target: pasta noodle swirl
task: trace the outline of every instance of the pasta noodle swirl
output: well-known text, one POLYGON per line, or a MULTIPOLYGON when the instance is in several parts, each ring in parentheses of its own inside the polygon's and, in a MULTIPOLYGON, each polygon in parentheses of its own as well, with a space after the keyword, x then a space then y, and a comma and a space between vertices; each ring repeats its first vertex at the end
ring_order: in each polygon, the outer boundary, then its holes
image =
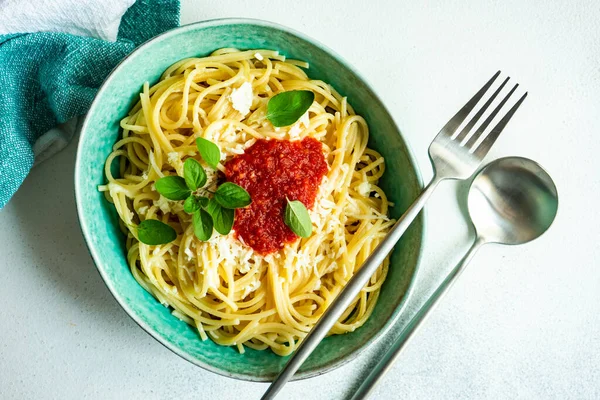
MULTIPOLYGON (((303 70, 309 64, 287 59, 275 51, 219 49, 207 57, 181 60, 167 69, 155 85, 144 84, 138 101, 121 123, 122 135, 105 162, 105 172, 108 183, 99 188, 114 205, 120 218, 121 227, 126 236, 127 258, 133 275, 140 285, 166 306, 171 307, 174 316, 196 327, 202 340, 209 338, 220 345, 235 346, 243 353, 245 346, 259 350, 270 348, 279 356, 292 353, 340 291, 387 233, 395 221, 388 218, 389 203, 378 182, 384 172, 384 160, 379 153, 367 147, 368 126, 341 95, 325 82, 310 79, 303 70), (309 136, 321 142, 328 170, 319 187, 314 207, 310 212, 313 234, 268 255, 258 253, 238 240, 234 232, 227 235, 216 234, 204 243, 194 236, 191 216, 183 210, 182 202, 167 200, 155 190, 154 182, 165 175, 183 175, 183 161, 191 156, 201 161, 194 141, 200 137, 213 141, 220 148, 222 157, 218 172, 207 168, 209 191, 214 189, 227 161, 244 151, 259 139, 299 140, 309 136), (315 100, 305 115, 291 127, 274 128, 265 116, 269 97, 288 90, 309 90, 315 94, 315 100), (157 219, 172 226, 177 231, 177 239, 165 245, 149 246, 137 240, 137 224, 146 219, 157 219), (251 85, 252 95, 249 113, 240 112, 231 95, 246 82, 251 85)), ((363 325, 372 313, 388 270, 387 258, 332 329, 330 335, 351 332, 363 325)))

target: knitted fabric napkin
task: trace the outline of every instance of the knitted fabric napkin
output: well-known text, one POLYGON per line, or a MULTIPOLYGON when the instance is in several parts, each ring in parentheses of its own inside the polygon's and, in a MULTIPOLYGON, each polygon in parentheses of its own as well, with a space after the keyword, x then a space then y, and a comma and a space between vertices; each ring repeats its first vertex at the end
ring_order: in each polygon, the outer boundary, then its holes
POLYGON ((36 142, 41 136, 53 138, 52 131, 57 125, 68 123, 62 128, 74 131, 72 118, 86 113, 100 85, 113 68, 138 45, 164 31, 179 25, 179 0, 138 0, 122 17, 116 42, 109 42, 99 39, 52 32, 0 35, 0 209, 6 204, 24 180, 34 163, 34 145, 39 157, 53 145, 53 139, 36 142), (43 135, 50 131, 50 136, 43 135))

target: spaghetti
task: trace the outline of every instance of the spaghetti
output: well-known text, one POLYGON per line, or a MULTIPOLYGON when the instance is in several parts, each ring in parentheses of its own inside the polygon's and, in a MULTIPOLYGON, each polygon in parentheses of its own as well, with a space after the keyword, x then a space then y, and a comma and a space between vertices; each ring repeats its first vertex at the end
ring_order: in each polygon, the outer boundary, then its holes
MULTIPOLYGON (((384 172, 384 158, 367 146, 368 128, 364 119, 356 114, 346 100, 325 82, 309 79, 302 68, 309 68, 305 62, 286 59, 276 51, 219 49, 207 57, 185 59, 168 68, 154 86, 144 84, 139 101, 121 122, 123 134, 106 160, 105 171, 108 184, 98 187, 115 206, 126 240, 128 261, 133 275, 140 285, 172 310, 174 316, 196 327, 202 340, 209 338, 220 345, 235 346, 243 353, 245 346, 259 350, 270 348, 279 356, 292 353, 340 291, 387 233, 394 222, 387 215, 390 204, 378 183, 384 172), (167 200, 155 190, 154 182, 165 175, 183 175, 183 161, 191 156, 201 162, 194 140, 200 137, 210 140, 220 148, 222 157, 217 172, 208 168, 207 196, 227 172, 226 163, 262 139, 299 140, 312 137, 321 143, 327 171, 320 184, 310 213, 313 229, 311 237, 298 239, 268 254, 258 252, 241 241, 233 231, 227 235, 217 234, 204 243, 194 236, 191 215, 184 212, 182 202, 167 200), (265 116, 269 97, 288 90, 309 90, 315 94, 315 100, 305 115, 290 127, 274 128, 265 116), (172 226, 177 233, 177 239, 165 245, 149 246, 137 240, 137 224, 146 219, 157 219, 172 226), (118 178, 110 171, 116 164, 118 168, 118 178)), ((388 270, 387 258, 329 333, 342 334, 362 326, 372 313, 388 270)))

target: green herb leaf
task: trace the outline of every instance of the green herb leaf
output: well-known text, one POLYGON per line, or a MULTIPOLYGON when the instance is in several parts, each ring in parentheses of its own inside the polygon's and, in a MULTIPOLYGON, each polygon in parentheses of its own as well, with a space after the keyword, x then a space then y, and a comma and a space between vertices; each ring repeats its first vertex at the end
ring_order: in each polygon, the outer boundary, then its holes
POLYGON ((231 231, 233 224, 234 220, 234 216, 235 210, 233 209, 224 208, 213 199, 211 199, 206 207, 206 211, 212 216, 214 224, 214 229, 219 233, 223 235, 227 235, 231 231))
POLYGON ((202 138, 197 138, 196 141, 197 147, 203 160, 210 166, 215 170, 220 160, 220 151, 217 145, 210 141, 206 139, 202 138))
POLYGON ((193 221, 194 233, 197 238, 202 241, 208 241, 212 235, 213 229, 213 221, 211 215, 206 211, 201 209, 193 214, 193 221))
POLYGON ((166 198, 170 200, 183 200, 187 198, 191 193, 190 189, 186 185, 185 179, 178 176, 167 176, 156 180, 155 187, 158 192, 166 198))
POLYGON ((184 176, 185 182, 188 188, 192 191, 202 187, 206 184, 207 178, 206 174, 203 168, 199 162, 192 158, 188 158, 184 163, 184 176))
POLYGON ((249 194, 246 190, 239 186, 230 182, 226 182, 219 186, 214 195, 214 198, 222 207, 232 209, 238 208, 242 208, 247 206, 251 203, 251 199, 249 194))
POLYGON ((176 231, 170 226, 158 220, 152 219, 142 221, 138 226, 137 231, 139 241, 148 245, 157 245, 166 244, 176 239, 177 235, 176 231))
POLYGON ((301 237, 306 238, 310 237, 312 230, 312 223, 308 211, 302 202, 298 201, 299 200, 291 201, 287 200, 287 204, 285 212, 284 222, 295 234, 301 237))
POLYGON ((191 195, 185 200, 184 205, 184 211, 189 214, 192 214, 204 207, 208 204, 209 199, 205 197, 201 196, 197 196, 191 195))
POLYGON ((313 102, 315 97, 314 93, 312 91, 302 90, 294 90, 280 93, 272 97, 267 104, 267 114, 266 116, 275 127, 282 127, 292 125, 309 109, 313 102))

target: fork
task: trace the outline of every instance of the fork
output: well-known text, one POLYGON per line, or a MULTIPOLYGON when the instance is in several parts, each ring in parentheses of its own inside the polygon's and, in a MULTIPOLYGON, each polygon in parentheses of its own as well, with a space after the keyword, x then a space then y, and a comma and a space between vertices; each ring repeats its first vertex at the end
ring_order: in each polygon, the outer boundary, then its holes
POLYGON ((461 126, 489 90, 500 74, 499 70, 445 125, 434 139, 429 148, 429 156, 433 166, 433 178, 413 203, 399 219, 388 234, 376 248, 332 303, 304 340, 262 397, 262 400, 273 399, 285 384, 294 374, 322 340, 372 276, 419 213, 439 183, 447 179, 464 180, 473 175, 502 131, 526 97, 526 92, 490 131, 485 135, 487 128, 501 110, 517 88, 517 83, 470 136, 476 125, 505 86, 510 78, 506 78, 477 112, 459 131, 461 126))

